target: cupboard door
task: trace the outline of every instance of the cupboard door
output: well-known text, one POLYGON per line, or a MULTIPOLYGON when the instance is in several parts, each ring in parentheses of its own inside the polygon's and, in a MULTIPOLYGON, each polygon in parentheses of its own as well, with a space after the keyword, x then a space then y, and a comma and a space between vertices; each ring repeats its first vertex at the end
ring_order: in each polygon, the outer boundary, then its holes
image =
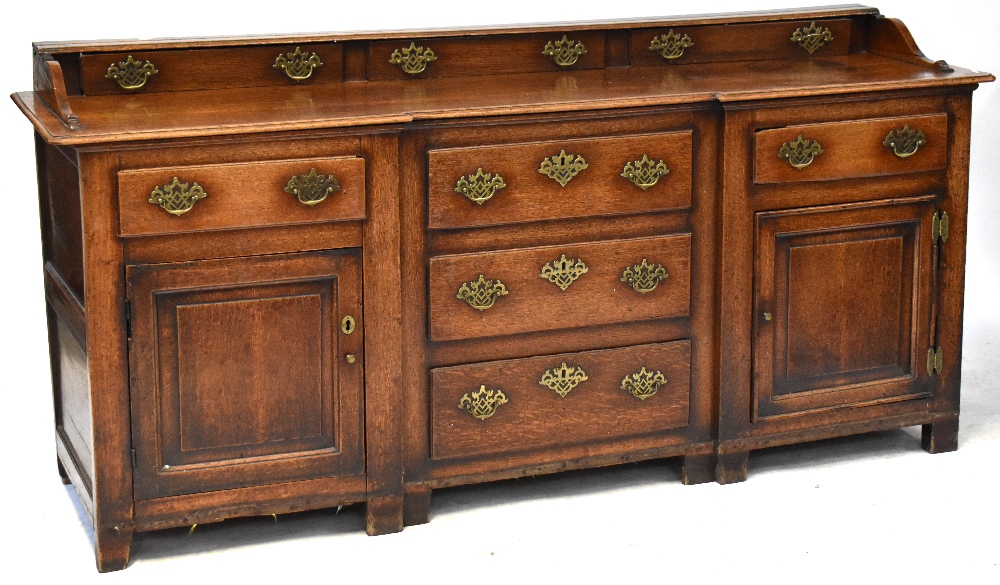
POLYGON ((136 499, 143 499, 321 477, 363 473, 361 278, 359 253, 327 252, 126 267, 131 309, 130 364, 136 499), (349 315, 355 326, 341 326, 349 315))
POLYGON ((886 403, 929 396, 933 385, 925 366, 927 348, 931 347, 934 245, 930 232, 936 202, 931 196, 911 200, 822 207, 758 213, 756 218, 753 419, 886 403))

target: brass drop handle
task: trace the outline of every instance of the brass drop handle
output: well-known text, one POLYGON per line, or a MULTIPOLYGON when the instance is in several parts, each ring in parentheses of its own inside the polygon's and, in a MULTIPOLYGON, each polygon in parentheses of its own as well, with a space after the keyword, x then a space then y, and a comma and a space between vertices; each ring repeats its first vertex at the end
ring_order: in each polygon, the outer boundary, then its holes
POLYGON ((467 393, 463 395, 458 404, 458 408, 465 410, 477 419, 484 420, 494 415, 499 407, 509 401, 506 396, 500 389, 494 390, 488 390, 485 385, 481 385, 480 389, 471 393, 467 393))
POLYGON ((346 354, 345 358, 348 364, 354 364, 356 361, 356 356, 352 354, 346 354))
POLYGON ((206 198, 209 194, 196 182, 182 182, 176 175, 169 183, 156 187, 151 191, 148 202, 158 206, 172 215, 179 216, 184 214, 191 210, 197 201, 206 198))
POLYGON ((463 195, 471 201, 479 205, 483 204, 494 196, 496 192, 507 186, 502 176, 497 173, 484 173, 482 168, 478 168, 476 173, 459 178, 456 184, 454 191, 463 195))
POLYGON ((901 129, 890 131, 886 136, 883 142, 883 146, 892 150, 895 155, 900 158, 906 158, 916 153, 919 148, 927 143, 925 135, 918 129, 910 129, 907 124, 901 129))
POLYGON ((396 65, 407 74, 412 75, 416 75, 425 71, 429 63, 438 60, 432 49, 420 46, 416 46, 415 42, 411 42, 410 46, 394 50, 390 57, 389 62, 396 65))
POLYGON ((273 68, 281 70, 291 79, 297 82, 305 80, 311 77, 315 69, 323 65, 321 58, 314 52, 310 53, 303 51, 300 47, 296 47, 294 51, 283 54, 279 54, 275 60, 273 68))
POLYGON ((644 191, 654 186, 661 177, 665 176, 670 172, 663 160, 656 161, 643 154, 641 159, 626 163, 622 171, 621 176, 629 180, 635 185, 644 191))
POLYGON ((286 185, 284 191, 297 197, 298 201, 307 206, 314 206, 326 199, 330 194, 339 190, 340 186, 335 176, 319 174, 315 168, 311 168, 309 173, 292 177, 286 185))
POLYGON ((805 50, 811 55, 826 43, 835 40, 830 29, 817 26, 814 21, 807 27, 801 27, 795 30, 790 37, 790 41, 797 44, 805 50))
POLYGON ((482 312, 492 307, 496 300, 500 297, 508 294, 506 286, 498 279, 487 279, 480 273, 478 280, 463 283, 460 287, 457 293, 457 298, 465 301, 472 307, 482 312))
POLYGON ((587 53, 584 43, 569 39, 565 34, 560 41, 549 41, 544 47, 542 53, 551 57, 556 65, 563 67, 569 67, 576 63, 580 56, 587 53))
POLYGON ((627 283, 637 292, 641 294, 645 294, 654 290, 662 280, 669 276, 666 270, 661 264, 650 264, 644 257, 640 263, 625 268, 619 281, 627 283))
POLYGON ((670 60, 676 59, 681 57, 686 49, 694 45, 693 40, 686 34, 676 34, 671 28, 667 34, 654 37, 650 43, 649 50, 656 52, 665 59, 670 60))
POLYGON ((143 87, 147 82, 150 76, 158 73, 158 71, 153 63, 148 60, 144 62, 137 60, 130 54, 125 61, 112 64, 108 67, 105 78, 115 80, 121 88, 127 91, 134 91, 143 87))
POLYGON ((644 400, 654 395, 663 384, 667 381, 664 375, 659 371, 648 371, 644 366, 637 372, 625 376, 622 381, 620 388, 627 391, 635 397, 641 400, 644 400))
POLYGON ((769 312, 764 312, 763 315, 764 320, 770 322, 772 319, 772 314, 769 312))
POLYGON ((794 169, 801 170, 810 165, 816 157, 824 152, 819 142, 815 140, 806 139, 800 134, 794 141, 782 144, 778 152, 778 157, 787 161, 794 169))

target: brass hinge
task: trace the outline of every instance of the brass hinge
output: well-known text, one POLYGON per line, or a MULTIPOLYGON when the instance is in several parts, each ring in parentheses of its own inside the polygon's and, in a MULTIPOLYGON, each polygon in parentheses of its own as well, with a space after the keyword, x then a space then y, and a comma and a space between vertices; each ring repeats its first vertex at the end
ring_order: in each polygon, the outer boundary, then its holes
POLYGON ((935 349, 933 347, 928 349, 927 358, 927 369, 928 375, 940 374, 943 366, 943 351, 940 346, 935 349))
POLYGON ((947 242, 949 231, 949 220, 947 212, 942 211, 939 215, 936 211, 932 217, 931 233, 932 243, 937 244, 939 240, 942 242, 947 242))

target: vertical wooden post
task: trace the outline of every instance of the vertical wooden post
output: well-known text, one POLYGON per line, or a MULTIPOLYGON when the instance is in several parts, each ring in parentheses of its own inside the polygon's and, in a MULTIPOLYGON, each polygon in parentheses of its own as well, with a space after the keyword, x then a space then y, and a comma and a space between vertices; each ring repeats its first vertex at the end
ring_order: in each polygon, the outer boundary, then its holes
POLYGON ((401 531, 403 527, 402 406, 402 375, 399 202, 398 197, 398 134, 383 134, 363 137, 361 145, 367 164, 367 184, 368 206, 364 231, 363 268, 365 315, 365 416, 367 487, 366 529, 369 536, 401 531))
POLYGON ((133 510, 130 408, 125 313, 125 291, 122 244, 117 238, 118 220, 115 173, 118 167, 118 156, 112 152, 81 153, 79 160, 84 236, 84 286, 87 323, 87 347, 92 407, 94 442, 94 522, 98 571, 104 572, 123 569, 128 563, 133 529, 133 510))

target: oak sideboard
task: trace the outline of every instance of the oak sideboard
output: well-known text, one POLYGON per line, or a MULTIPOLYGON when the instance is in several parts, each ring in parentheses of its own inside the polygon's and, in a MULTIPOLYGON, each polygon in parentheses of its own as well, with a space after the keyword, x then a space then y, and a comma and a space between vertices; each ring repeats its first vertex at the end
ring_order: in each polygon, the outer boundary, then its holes
POLYGON ((443 487, 657 458, 682 457, 684 483, 744 481, 752 449, 922 424, 924 449, 934 453, 957 449, 971 101, 974 88, 994 77, 925 58, 902 23, 859 5, 808 10, 462 30, 34 44, 34 90, 11 96, 34 126, 58 464, 94 525, 99 571, 125 568, 134 532, 364 502, 369 535, 428 521, 431 491, 443 487))

